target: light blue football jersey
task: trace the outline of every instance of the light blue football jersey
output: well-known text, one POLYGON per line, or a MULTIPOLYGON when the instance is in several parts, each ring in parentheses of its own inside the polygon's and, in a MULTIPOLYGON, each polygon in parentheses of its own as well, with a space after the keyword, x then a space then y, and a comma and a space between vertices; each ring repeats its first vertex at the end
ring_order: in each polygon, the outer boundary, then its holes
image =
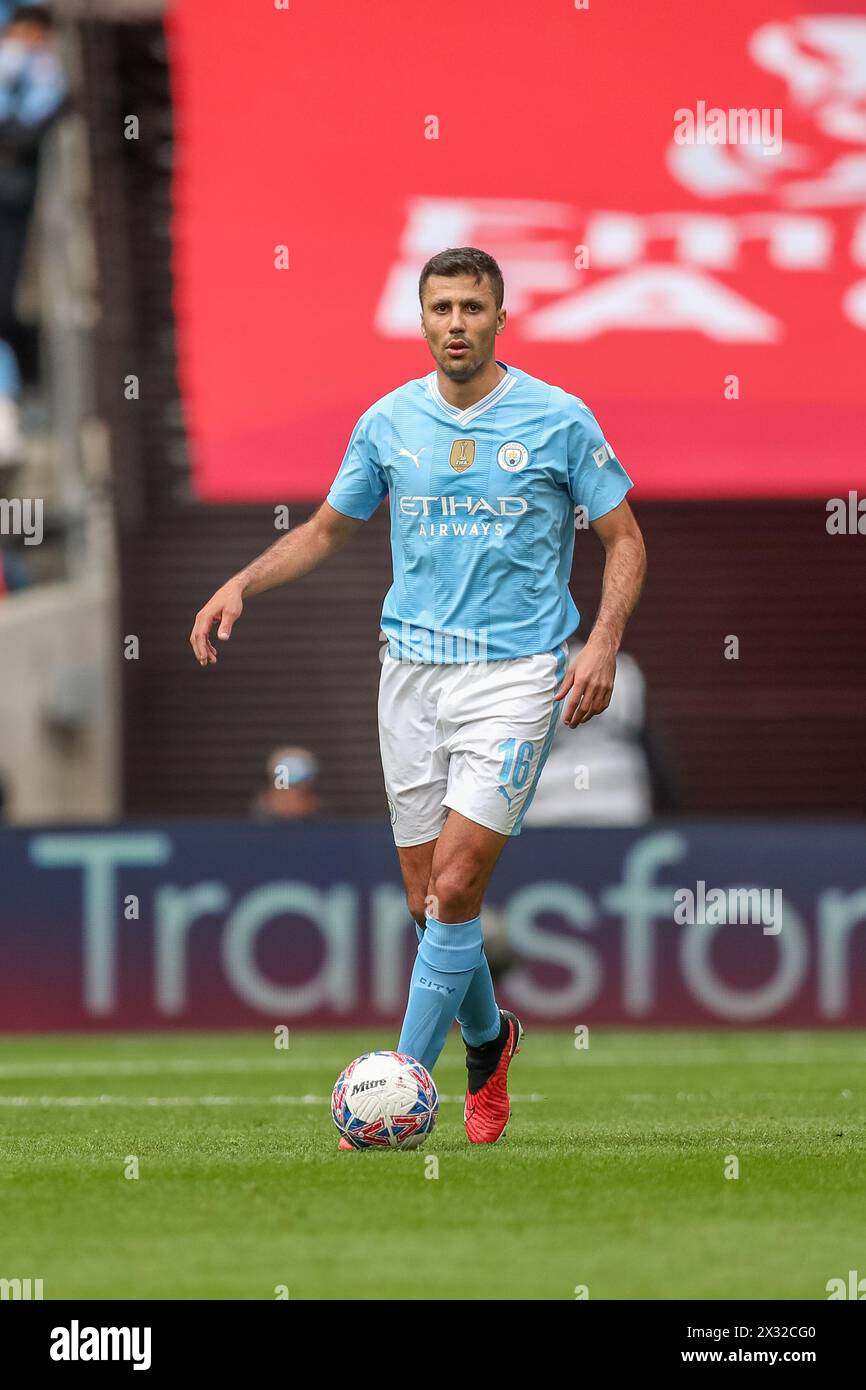
POLYGON ((327 499, 333 508, 353 518, 368 519, 387 494, 390 500, 393 583, 383 603, 382 626, 395 660, 443 663, 504 659, 552 652, 577 628, 580 616, 568 589, 574 542, 576 505, 592 522, 619 505, 632 484, 592 414, 580 399, 502 362, 507 374, 486 397, 463 411, 447 403, 438 389, 436 372, 404 384, 375 403, 359 419, 327 499))

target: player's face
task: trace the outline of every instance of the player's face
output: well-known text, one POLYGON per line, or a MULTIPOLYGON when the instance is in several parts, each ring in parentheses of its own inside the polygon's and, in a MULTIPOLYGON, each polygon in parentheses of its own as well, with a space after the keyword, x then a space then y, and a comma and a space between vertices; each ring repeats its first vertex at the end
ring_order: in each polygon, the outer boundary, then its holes
POLYGON ((493 360, 496 334, 505 326, 506 310, 497 310, 494 295, 487 276, 476 282, 472 275, 462 276, 430 276, 425 285, 422 303, 422 330, 439 369, 453 381, 467 381, 493 360))

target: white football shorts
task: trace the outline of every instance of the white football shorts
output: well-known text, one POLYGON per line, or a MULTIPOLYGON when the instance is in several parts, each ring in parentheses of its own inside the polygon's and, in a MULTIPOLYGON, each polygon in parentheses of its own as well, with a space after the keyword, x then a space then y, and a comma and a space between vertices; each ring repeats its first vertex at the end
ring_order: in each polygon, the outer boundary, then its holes
POLYGON ((557 719, 563 716, 564 703, 553 700, 569 664, 567 643, 549 653, 510 659, 449 664, 422 663, 396 660, 386 651, 383 656, 378 705, 380 747, 390 815, 396 846, 409 847, 437 838, 450 809, 502 835, 519 835, 523 816, 530 803, 553 740, 557 719))

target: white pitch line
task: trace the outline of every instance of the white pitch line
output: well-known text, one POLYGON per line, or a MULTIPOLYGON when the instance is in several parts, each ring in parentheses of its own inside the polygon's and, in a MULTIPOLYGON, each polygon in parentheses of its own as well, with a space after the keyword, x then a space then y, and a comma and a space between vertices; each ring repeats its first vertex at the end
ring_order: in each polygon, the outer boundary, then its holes
MULTIPOLYGON (((204 1074, 272 1072, 319 1069, 334 1070, 335 1077, 345 1064, 345 1057, 326 1055, 316 1057, 305 1057, 197 1059, 167 1059, 159 1062, 118 1059, 75 1061, 53 1061, 0 1064, 0 1080, 86 1076, 152 1076, 182 1074, 204 1074)), ((819 1053, 786 1054, 773 1052, 738 1054, 696 1049, 688 1054, 686 1041, 683 1053, 661 1055, 602 1053, 600 1042, 592 1054, 565 1046, 562 1058, 544 1058, 541 1065, 592 1068, 608 1067, 695 1066, 726 1064, 780 1065, 852 1064, 866 1061, 866 1051, 853 1049, 828 1055, 819 1053)))
POLYGON ((312 1063, 299 1058, 269 1058, 241 1059, 236 1058, 217 1060, 195 1059, 167 1059, 161 1062, 112 1059, 70 1062, 58 1061, 0 1064, 0 1079, 21 1079, 40 1076, 139 1075, 218 1073, 241 1073, 261 1071, 265 1072, 333 1065, 337 1073, 345 1061, 336 1058, 332 1064, 329 1060, 318 1059, 312 1063))
POLYGON ((270 1096, 257 1098, 240 1096, 128 1096, 103 1094, 96 1096, 0 1096, 0 1107, 63 1107, 108 1106, 163 1107, 255 1105, 288 1105, 292 1104, 327 1105, 330 1101, 329 1097, 311 1095, 301 1096, 270 1096))
MULTIPOLYGON (((688 1052, 688 1044, 685 1040, 683 1044, 684 1053, 658 1054, 649 1053, 621 1054, 612 1051, 593 1058, 596 1065, 698 1065, 723 1062, 737 1065, 743 1062, 758 1064, 836 1062, 841 1061, 866 1061, 866 1050, 852 1048, 826 1054, 820 1049, 798 1053, 772 1052, 774 1051, 741 1053, 722 1051, 701 1051, 698 1047, 688 1052)), ((578 1059, 582 1055, 589 1056, 590 1049, 584 1050, 574 1049, 578 1059)))
MULTIPOLYGON (((280 1095, 260 1097, 240 1096, 159 1096, 155 1097, 102 1095, 98 1096, 0 1096, 0 1107, 45 1107, 123 1106, 132 1107, 242 1106, 271 1105, 275 1106, 298 1105, 330 1106, 330 1096, 305 1095, 301 1096, 280 1095)), ((546 1098, 540 1094, 511 1096, 512 1101, 519 1103, 538 1103, 546 1098)), ((441 1103, 464 1103, 464 1095, 439 1095, 441 1103)))

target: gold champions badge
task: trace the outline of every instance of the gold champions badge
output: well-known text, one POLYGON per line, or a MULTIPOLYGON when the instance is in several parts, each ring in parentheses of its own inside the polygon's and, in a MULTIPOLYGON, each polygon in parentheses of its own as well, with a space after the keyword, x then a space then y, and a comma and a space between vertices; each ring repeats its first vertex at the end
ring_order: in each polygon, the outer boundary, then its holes
POLYGON ((472 439, 458 439, 453 442, 450 451, 449 462, 452 469, 458 473, 463 473, 471 467, 475 459, 476 449, 476 441, 472 439))

